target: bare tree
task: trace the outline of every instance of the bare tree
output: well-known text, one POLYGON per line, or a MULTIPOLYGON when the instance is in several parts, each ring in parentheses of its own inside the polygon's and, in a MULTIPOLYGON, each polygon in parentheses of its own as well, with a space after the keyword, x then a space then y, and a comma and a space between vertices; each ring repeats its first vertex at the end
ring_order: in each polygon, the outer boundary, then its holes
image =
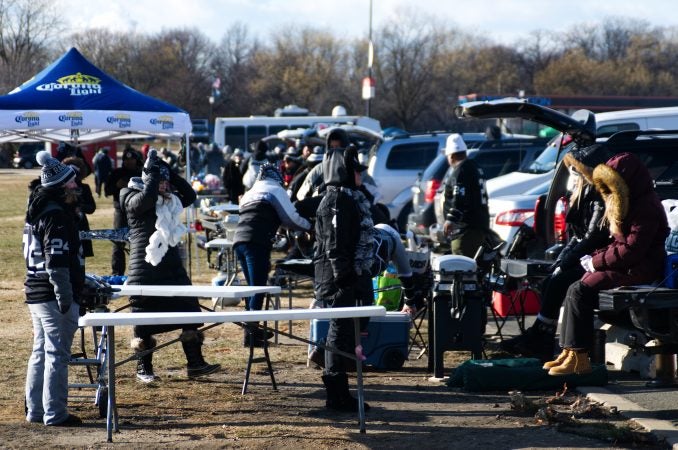
POLYGON ((56 12, 54 4, 48 0, 0 0, 0 74, 0 89, 6 92, 26 81, 47 64, 51 55, 51 41, 63 31, 64 26, 56 12))

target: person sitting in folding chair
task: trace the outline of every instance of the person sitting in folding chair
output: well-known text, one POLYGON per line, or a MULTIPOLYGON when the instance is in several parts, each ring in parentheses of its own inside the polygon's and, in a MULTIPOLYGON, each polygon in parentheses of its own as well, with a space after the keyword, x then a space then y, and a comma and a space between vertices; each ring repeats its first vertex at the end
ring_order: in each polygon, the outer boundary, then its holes
POLYGON ((402 312, 415 316, 417 310, 423 306, 423 302, 424 294, 421 290, 413 273, 409 258, 406 251, 399 234, 394 228, 386 224, 381 223, 374 226, 374 256, 372 270, 372 275, 376 276, 384 272, 389 262, 393 262, 397 271, 397 276, 401 283, 404 295, 402 312))
POLYGON ((566 220, 571 238, 551 267, 555 270, 541 284, 542 302, 538 316, 532 326, 519 336, 504 341, 501 345, 502 349, 512 353, 520 354, 526 357, 536 357, 545 362, 552 359, 554 351, 554 343, 560 310, 563 305, 567 290, 571 284, 581 279, 585 272, 580 263, 581 257, 607 245, 611 241, 609 228, 602 220, 605 213, 605 204, 593 184, 592 176, 594 168, 608 160, 610 153, 600 143, 590 146, 574 149, 565 155, 563 162, 570 171, 571 193, 566 220))

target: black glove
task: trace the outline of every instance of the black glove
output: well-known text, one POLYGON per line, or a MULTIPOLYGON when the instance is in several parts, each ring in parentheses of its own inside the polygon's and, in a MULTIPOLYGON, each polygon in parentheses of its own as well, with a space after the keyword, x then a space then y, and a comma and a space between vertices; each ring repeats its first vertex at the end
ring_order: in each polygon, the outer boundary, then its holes
POLYGON ((58 306, 59 310, 62 314, 66 314, 69 310, 72 304, 72 302, 58 301, 58 306))
POLYGON ((159 163, 160 161, 158 157, 157 150, 153 148, 149 150, 144 166, 144 173, 159 173, 160 168, 159 167, 159 163))

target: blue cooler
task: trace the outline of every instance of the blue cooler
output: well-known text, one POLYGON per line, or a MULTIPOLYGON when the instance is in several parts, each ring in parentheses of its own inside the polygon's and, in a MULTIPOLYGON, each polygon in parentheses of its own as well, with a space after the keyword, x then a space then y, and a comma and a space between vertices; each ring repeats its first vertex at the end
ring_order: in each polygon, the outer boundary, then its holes
MULTIPOLYGON (((410 319, 408 314, 399 312, 387 312, 386 316, 370 318, 367 330, 361 337, 361 341, 363 348, 363 354, 368 358, 363 363, 378 369, 396 369, 401 368, 407 358, 409 337, 410 319)), ((310 329, 310 341, 325 343, 329 325, 329 319, 312 319, 310 329)))

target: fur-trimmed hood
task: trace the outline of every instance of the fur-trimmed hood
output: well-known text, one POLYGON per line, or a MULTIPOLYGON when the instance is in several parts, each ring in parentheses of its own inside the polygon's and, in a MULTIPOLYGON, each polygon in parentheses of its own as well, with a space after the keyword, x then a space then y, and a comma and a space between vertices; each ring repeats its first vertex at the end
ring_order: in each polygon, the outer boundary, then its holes
POLYGON ((563 162, 568 168, 573 167, 576 171, 582 175, 589 184, 593 184, 593 171, 596 166, 600 164, 604 164, 612 155, 604 144, 592 144, 594 145, 583 147, 577 147, 573 149, 565 155, 563 162))
POLYGON ((654 191, 653 181, 645 165, 633 153, 622 153, 612 157, 604 164, 600 164, 594 169, 592 177, 594 185, 605 201, 607 213, 610 223, 610 228, 613 233, 620 230, 620 226, 626 217, 632 202, 654 191))

